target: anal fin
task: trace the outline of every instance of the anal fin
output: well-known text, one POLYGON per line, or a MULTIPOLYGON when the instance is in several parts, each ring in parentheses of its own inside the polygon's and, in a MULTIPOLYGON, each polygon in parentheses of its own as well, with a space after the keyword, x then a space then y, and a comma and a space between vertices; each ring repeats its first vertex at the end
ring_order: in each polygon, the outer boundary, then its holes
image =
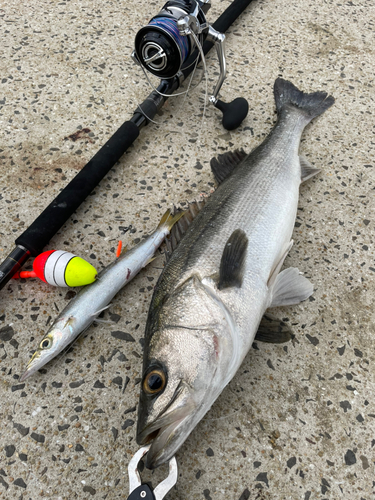
POLYGON ((313 292, 313 285, 308 279, 302 276, 297 268, 287 268, 278 274, 272 289, 272 301, 269 307, 284 306, 297 304, 307 299, 313 292))
POLYGON ((240 229, 236 229, 231 235, 227 241, 222 256, 220 266, 218 288, 220 290, 230 287, 241 287, 242 283, 246 258, 246 254, 248 243, 248 239, 245 232, 240 229))
POLYGON ((290 341, 294 336, 291 330, 286 323, 280 320, 269 314, 265 314, 262 319, 259 326, 254 340, 263 342, 281 344, 290 341))

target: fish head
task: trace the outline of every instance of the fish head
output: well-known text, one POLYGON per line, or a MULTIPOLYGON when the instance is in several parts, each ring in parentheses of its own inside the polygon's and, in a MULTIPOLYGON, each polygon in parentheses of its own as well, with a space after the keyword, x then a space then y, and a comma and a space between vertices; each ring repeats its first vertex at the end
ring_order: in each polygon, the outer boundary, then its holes
POLYGON ((52 328, 45 335, 28 363, 25 371, 20 380, 22 382, 39 370, 65 348, 68 343, 67 340, 69 337, 67 329, 69 329, 69 319, 64 319, 54 324, 52 328))
POLYGON ((147 468, 153 469, 170 460, 189 435, 199 421, 209 409, 217 396, 217 378, 215 374, 217 370, 217 346, 215 332, 209 329, 201 330, 195 330, 191 328, 171 327, 155 333, 145 354, 138 413, 137 436, 137 443, 143 445, 151 443, 151 446, 145 458, 145 464, 147 468))

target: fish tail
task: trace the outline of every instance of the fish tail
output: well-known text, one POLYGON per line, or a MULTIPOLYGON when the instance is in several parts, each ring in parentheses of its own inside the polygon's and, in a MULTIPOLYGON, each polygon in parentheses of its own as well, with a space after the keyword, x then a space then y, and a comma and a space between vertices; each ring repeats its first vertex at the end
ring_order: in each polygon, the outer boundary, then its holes
POLYGON ((185 211, 181 210, 179 210, 173 214, 169 208, 164 214, 162 217, 158 226, 159 228, 163 226, 167 226, 169 231, 171 229, 176 222, 185 214, 185 211))
POLYGON ((336 101, 333 97, 322 91, 311 93, 305 93, 300 90, 290 82, 281 78, 277 78, 274 85, 274 93, 277 110, 279 114, 283 108, 292 106, 302 111, 308 122, 326 111, 336 101))

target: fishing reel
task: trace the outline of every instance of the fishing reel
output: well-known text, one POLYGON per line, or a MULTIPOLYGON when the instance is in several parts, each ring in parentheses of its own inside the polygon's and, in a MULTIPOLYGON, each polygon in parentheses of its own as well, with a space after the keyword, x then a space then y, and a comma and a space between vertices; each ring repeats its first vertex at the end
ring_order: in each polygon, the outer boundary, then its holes
POLYGON ((208 100, 223 113, 223 126, 228 130, 232 130, 238 127, 247 115, 248 109, 248 102, 243 98, 237 98, 230 103, 225 103, 217 98, 226 74, 225 45, 225 35, 215 30, 206 20, 205 16, 210 7, 210 0, 169 0, 157 15, 151 19, 148 25, 140 29, 135 38, 135 49, 132 54, 132 59, 144 69, 162 80, 177 78, 181 83, 185 76, 184 73, 189 74, 188 68, 197 63, 201 59, 205 65, 203 47, 205 41, 213 43, 216 49, 220 68, 219 78, 212 95, 208 100))

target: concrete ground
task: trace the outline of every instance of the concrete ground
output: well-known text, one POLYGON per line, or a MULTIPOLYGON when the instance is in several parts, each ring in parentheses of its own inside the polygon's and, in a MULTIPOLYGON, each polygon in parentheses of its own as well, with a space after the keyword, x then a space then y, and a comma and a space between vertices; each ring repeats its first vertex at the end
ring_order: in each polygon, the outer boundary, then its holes
MULTIPOLYGON (((272 85, 279 75, 307 91, 325 90, 336 98, 336 104, 305 130, 300 152, 323 172, 302 186, 293 247, 284 265, 297 266, 315 283, 314 297, 303 304, 273 311, 291 325, 297 338, 287 345, 258 344, 247 356, 238 373, 177 454, 179 480, 167 499, 301 500, 326 499, 370 500, 375 496, 374 309, 374 208, 375 100, 374 3, 364 0, 345 1, 255 0, 230 30, 227 37, 228 73, 221 94, 224 101, 241 95, 249 100, 249 114, 241 127, 231 133, 223 129, 216 109, 208 107, 202 122, 204 83, 187 96, 170 99, 154 123, 143 130, 138 140, 47 247, 73 251, 100 268, 112 260, 118 239, 129 245, 153 230, 167 207, 211 191, 214 184, 208 161, 213 156, 242 146, 248 152, 262 141, 276 119, 272 85)), ((18 380, 49 324, 72 296, 72 291, 50 287, 38 280, 10 283, 1 291, 0 368, 0 499, 126 499, 128 491, 127 464, 138 448, 135 437, 143 335, 150 297, 164 261, 161 254, 115 298, 104 318, 110 323, 94 326, 68 351, 23 384, 18 380)), ((1 260, 13 249, 14 241, 126 119, 150 91, 140 71, 130 58, 136 32, 162 7, 163 3, 131 0, 30 1, 2 0, 0 7, 0 76, 1 260)), ((214 53, 208 59, 210 93, 219 72, 214 53)), ((207 19, 212 23, 230 2, 214 2, 207 19)), ((142 475, 156 484, 167 473, 164 469, 142 475)))

